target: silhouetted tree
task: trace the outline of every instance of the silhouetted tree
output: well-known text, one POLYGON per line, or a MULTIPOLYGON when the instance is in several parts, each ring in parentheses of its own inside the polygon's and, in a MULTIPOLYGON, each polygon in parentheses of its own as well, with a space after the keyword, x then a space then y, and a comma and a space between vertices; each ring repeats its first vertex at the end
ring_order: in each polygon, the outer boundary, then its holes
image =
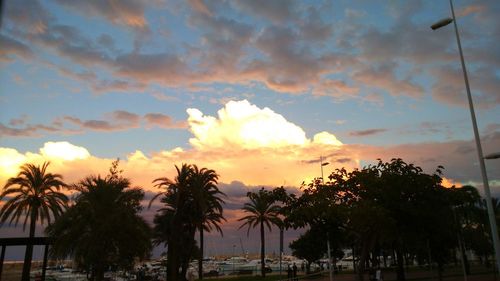
POLYGON ((299 238, 291 242, 289 246, 292 251, 292 255, 299 258, 307 260, 306 269, 306 273, 309 274, 310 272, 310 264, 317 261, 323 256, 326 251, 326 235, 323 230, 315 227, 312 227, 303 234, 299 236, 299 238))
MULTIPOLYGON (((62 180, 62 176, 58 174, 47 173, 47 168, 50 162, 44 162, 42 166, 31 164, 25 164, 21 166, 21 170, 17 176, 9 179, 5 185, 3 191, 0 195, 0 200, 8 199, 2 207, 0 211, 0 225, 8 221, 17 225, 20 219, 24 217, 23 228, 24 231, 28 222, 30 223, 29 232, 29 237, 33 238, 35 233, 36 223, 39 219, 42 224, 46 221, 50 224, 52 218, 57 218, 63 213, 67 206, 68 198, 62 193, 58 191, 67 186, 62 180)), ((31 264, 33 249, 33 245, 29 244, 26 248, 22 276, 22 281, 29 281, 31 264)))
POLYGON ((167 178, 159 178, 154 181, 157 187, 165 190, 159 193, 151 200, 150 205, 156 198, 160 197, 164 207, 160 209, 155 217, 155 226, 154 230, 156 243, 165 243, 168 247, 167 275, 169 280, 183 280, 191 257, 196 245, 194 237, 197 229, 200 234, 200 241, 199 258, 199 274, 201 279, 203 274, 203 232, 215 229, 222 234, 221 222, 225 220, 223 216, 223 201, 221 197, 225 195, 217 187, 218 176, 215 171, 205 168, 200 169, 195 165, 182 164, 181 168, 176 166, 177 175, 173 181, 167 178))
POLYGON ((333 247, 353 247, 358 258, 358 281, 363 279, 365 265, 371 260, 371 267, 379 264, 378 257, 388 252, 396 254, 398 280, 404 280, 404 255, 408 263, 409 258, 426 253, 426 260, 430 253, 440 270, 443 264, 449 259, 451 251, 457 244, 453 216, 453 204, 447 190, 441 186, 441 166, 432 174, 425 174, 420 167, 406 163, 401 159, 393 159, 388 162, 379 161, 375 164, 349 172, 344 169, 337 169, 328 177, 329 181, 325 183, 320 179, 316 179, 306 186, 299 197, 286 203, 287 217, 286 221, 294 227, 308 226, 323 229, 323 233, 330 233, 343 238, 335 240, 346 241, 343 245, 333 245, 333 247), (346 237, 353 242, 348 243, 346 237))
POLYGON ((224 202, 221 197, 226 195, 218 189, 217 184, 218 176, 215 171, 205 168, 200 169, 195 165, 192 166, 193 171, 190 180, 189 180, 195 208, 195 220, 199 233, 199 238, 200 246, 199 250, 200 255, 198 259, 198 271, 199 279, 203 280, 203 263, 204 241, 204 231, 210 232, 211 230, 216 229, 222 236, 222 230, 220 225, 225 219, 223 216, 223 209, 222 205, 224 202))
POLYGON ((155 186, 165 190, 152 197, 150 202, 150 206, 155 199, 162 196, 161 201, 164 205, 155 216, 155 227, 154 236, 157 243, 161 242, 168 246, 167 257, 167 280, 184 280, 186 277, 179 272, 183 258, 182 250, 191 246, 196 225, 189 223, 193 216, 192 202, 190 199, 189 182, 192 172, 192 165, 182 164, 181 168, 175 166, 177 174, 173 181, 165 177, 154 179, 155 186))
POLYGON ((78 192, 75 198, 75 203, 53 224, 46 229, 46 233, 53 239, 54 243, 51 249, 51 255, 56 258, 72 257, 77 265, 91 272, 91 280, 103 280, 105 271, 111 266, 127 269, 131 268, 136 258, 142 259, 147 257, 151 249, 151 231, 149 226, 139 214, 142 208, 141 203, 145 193, 139 188, 131 188, 129 180, 122 177, 117 169, 118 160, 113 163, 109 175, 104 178, 100 176, 88 176, 72 187, 78 192))
POLYGON ((248 192, 247 196, 250 200, 250 202, 245 203, 242 209, 247 215, 239 219, 239 221, 245 221, 240 227, 248 226, 247 235, 251 228, 255 228, 256 226, 260 226, 261 251, 261 273, 262 277, 265 277, 265 239, 264 226, 266 225, 271 232, 271 224, 280 225, 281 221, 279 217, 280 213, 280 206, 276 205, 272 193, 261 188, 258 192, 248 192))

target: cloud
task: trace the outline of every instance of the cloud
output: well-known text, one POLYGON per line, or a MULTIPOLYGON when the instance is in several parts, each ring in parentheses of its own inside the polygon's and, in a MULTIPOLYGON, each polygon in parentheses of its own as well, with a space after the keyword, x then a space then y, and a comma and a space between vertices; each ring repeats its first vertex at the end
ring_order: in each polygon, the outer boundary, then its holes
MULTIPOLYGON (((321 10, 318 9, 324 9, 325 7, 316 8, 316 7, 311 6, 307 8, 305 19, 301 21, 300 26, 300 31, 301 37, 305 40, 309 40, 322 42, 327 40, 332 37, 333 33, 333 25, 321 19, 321 10)), ((330 11, 333 9, 325 9, 330 11)))
POLYGON ((457 12, 457 16, 460 17, 467 16, 471 14, 481 13, 487 9, 487 7, 483 5, 479 4, 474 4, 476 5, 470 5, 465 7, 461 9, 457 12))
POLYGON ((31 50, 28 46, 21 42, 3 35, 4 34, 0 34, 0 46, 2 46, 0 49, 0 62, 6 62, 14 60, 13 56, 18 56, 24 59, 29 59, 33 57, 33 54, 31 50))
POLYGON ((98 66, 105 67, 110 67, 112 63, 112 59, 98 46, 91 40, 86 37, 75 27, 67 25, 51 24, 47 32, 34 36, 28 37, 32 42, 40 45, 62 56, 67 58, 80 65, 87 67, 94 67, 98 66))
MULTIPOLYGON (((417 3, 410 9, 393 5, 389 9, 396 22, 384 27, 373 26, 368 28, 361 22, 362 11, 346 10, 346 22, 333 22, 325 15, 334 8, 327 3, 319 5, 298 4, 294 2, 244 1, 226 2, 190 1, 183 16, 188 26, 196 35, 195 41, 172 42, 165 38, 169 43, 168 51, 140 48, 141 40, 136 39, 136 46, 119 46, 110 33, 97 35, 92 39, 76 27, 58 23, 38 2, 24 11, 16 4, 7 4, 14 13, 8 19, 8 34, 15 40, 28 46, 36 46, 70 60, 78 66, 74 71, 59 65, 61 74, 86 84, 93 93, 137 91, 144 93, 150 84, 191 90, 201 85, 219 83, 243 85, 263 85, 276 92, 291 94, 309 94, 331 97, 336 100, 355 99, 382 104, 381 93, 387 93, 395 97, 403 96, 420 100, 428 90, 419 77, 428 75, 427 66, 457 62, 452 32, 434 32, 408 15, 409 10, 419 11, 423 8, 417 3), (37 32, 30 31, 36 22, 42 22, 44 27, 37 32), (40 10, 40 16, 33 15, 40 10), (32 13, 34 20, 28 19, 32 13)), ((59 0, 59 4, 67 7, 69 11, 104 18, 115 24, 136 28, 147 27, 145 16, 145 2, 86 1, 82 3, 69 3, 59 0)), ((487 65, 500 60, 495 43, 483 45, 483 41, 494 42, 500 33, 494 30, 487 36, 481 36, 481 40, 473 40, 474 44, 464 45, 472 64, 479 64, 471 68, 477 77, 483 77, 478 85, 488 85, 488 90, 483 90, 485 102, 497 104, 496 97, 491 90, 498 86, 495 68, 487 65)), ((475 9, 481 19, 473 18, 485 26, 495 26, 491 9, 475 9)), ((445 95, 444 85, 434 87, 433 95, 438 102, 457 103, 445 95)), ((475 33, 470 31, 463 34, 474 39, 475 33)))
POLYGON ((357 81, 369 87, 374 87, 386 91, 393 96, 408 96, 414 98, 421 98, 424 93, 424 89, 419 85, 413 82, 408 78, 400 79, 396 78, 395 74, 396 68, 395 70, 396 65, 388 63, 385 64, 367 68, 355 72, 353 78, 357 81))
POLYGON ((145 14, 145 1, 121 0, 123 1, 104 0, 72 1, 57 0, 58 3, 74 11, 82 14, 85 16, 92 16, 101 17, 115 24, 127 26, 136 29, 143 30, 147 28, 148 24, 144 14, 145 14))
POLYGON ((256 40, 255 46, 266 55, 267 60, 254 60, 248 67, 246 71, 253 74, 260 81, 264 81, 267 87, 279 92, 299 93, 304 92, 310 89, 310 84, 320 81, 320 73, 325 69, 333 65, 332 63, 335 58, 319 57, 312 54, 306 49, 300 48, 298 39, 298 35, 293 29, 286 27, 277 27, 273 26, 264 29, 256 40))
MULTIPOLYGON (((473 140, 463 141, 434 142, 387 146, 344 144, 340 146, 334 143, 316 141, 289 147, 271 147, 248 148, 234 145, 225 148, 204 146, 204 151, 194 147, 187 149, 175 148, 146 155, 140 151, 131 152, 121 162, 121 166, 125 171, 125 175, 133 180, 133 185, 138 185, 151 192, 159 192, 151 183, 153 179, 166 176, 172 179, 175 175, 174 164, 193 163, 201 167, 207 167, 215 170, 220 174, 222 190, 229 195, 243 198, 244 193, 252 189, 243 186, 267 186, 271 187, 285 185, 298 187, 303 181, 307 182, 320 175, 319 155, 324 155, 324 161, 331 163, 323 169, 326 175, 336 168, 344 167, 351 169, 375 162, 378 157, 386 161, 398 156, 407 162, 422 166, 425 172, 431 173, 440 165, 445 166, 444 175, 449 181, 455 184, 477 183, 480 188, 480 176, 473 140)), ((29 152, 22 152, 6 147, 0 148, 0 184, 4 184, 8 177, 15 175, 19 166, 25 163, 41 163, 48 160, 52 162, 51 171, 62 174, 67 182, 74 182, 90 174, 106 174, 112 160, 95 156, 83 147, 65 142, 47 142, 37 153, 29 152)), ((500 133, 493 132, 482 137, 484 151, 494 151, 500 144, 500 133)), ((496 161, 488 161, 488 177, 493 181, 500 179, 500 163, 496 161)), ((232 205, 238 205, 236 200, 232 205)), ((322 133, 326 136, 331 133, 322 133)))
MULTIPOLYGON (((251 104, 247 101, 235 101, 227 104, 219 110, 217 117, 206 116, 196 109, 192 109, 188 123, 193 133, 194 144, 189 149, 177 148, 160 151, 147 155, 139 150, 129 153, 120 163, 120 168, 124 170, 124 176, 131 178, 133 186, 141 186, 146 192, 147 196, 146 200, 159 191, 152 183, 153 179, 160 177, 174 178, 176 174, 174 164, 191 163, 216 170, 220 177, 219 188, 227 195, 224 213, 228 221, 223 226, 225 233, 223 241, 214 234, 207 235, 207 241, 211 240, 221 245, 239 243, 239 237, 246 235, 246 230, 234 231, 242 224, 237 220, 244 215, 240 209, 247 200, 245 192, 254 191, 261 187, 270 188, 283 185, 289 192, 298 193, 300 184, 320 176, 320 155, 324 156, 323 161, 331 163, 323 168, 326 175, 337 168, 344 167, 349 170, 373 163, 380 157, 386 162, 395 157, 401 157, 404 161, 420 166, 428 173, 433 173, 439 164, 445 167, 443 185, 448 186, 452 185, 475 184, 481 192, 480 175, 473 140, 419 143, 390 146, 343 144, 330 132, 322 132, 315 135, 312 140, 303 134, 303 129, 287 120, 281 115, 268 108, 263 109, 251 104), (270 132, 266 126, 249 126, 249 124, 275 124, 276 128, 265 142, 255 143, 252 136, 270 132), (299 137, 286 140, 291 132, 296 132, 299 137), (229 129, 235 132, 234 136, 226 133, 229 129), (247 129, 252 134, 240 134, 247 129)), ((92 155, 86 148, 66 142, 47 142, 36 152, 20 152, 14 148, 0 147, 0 186, 4 185, 7 179, 17 174, 19 166, 25 163, 40 163, 51 160, 50 172, 62 174, 66 183, 73 183, 90 174, 106 174, 113 160, 92 155)), ((489 133, 482 138, 484 151, 493 151, 500 146, 500 133, 493 124, 489 133)), ((500 161, 489 161, 488 166, 488 174, 493 183, 500 178, 500 161)), ((127 120, 136 120, 135 115, 124 112, 116 112, 110 115, 127 120)), ((144 217, 152 218, 155 209, 145 211, 144 217)), ((500 186, 492 184, 492 194, 498 194, 500 186)), ((269 239, 277 239, 277 231, 269 235, 269 239)), ((293 232, 287 235, 289 240, 298 234, 293 232)), ((247 242, 246 247, 255 247, 251 242, 247 242)), ((251 236, 256 235, 257 231, 251 231, 251 236)))
MULTIPOLYGON (((8 177, 11 177, 17 174, 19 167, 25 163, 37 163, 39 164, 46 161, 50 161, 54 162, 52 166, 56 166, 56 168, 61 168, 67 165, 71 165, 70 162, 89 160, 91 154, 83 147, 74 145, 68 142, 61 141, 59 142, 47 142, 40 148, 38 153, 27 152, 23 154, 14 149, 0 147, 0 167, 2 168, 0 172, 0 182, 3 186, 8 177)), ((77 173, 76 169, 74 172, 77 173)))
POLYGON ((234 1, 234 5, 243 10, 256 16, 277 24, 284 23, 289 20, 293 19, 295 16, 295 1, 291 1, 283 0, 276 1, 256 0, 252 1, 238 0, 239 1, 234 1))
POLYGON ((183 81, 188 81, 192 74, 188 70, 189 68, 183 60, 176 55, 167 53, 149 54, 137 54, 133 53, 120 56, 116 58, 114 67, 116 66, 118 75, 135 79, 144 82, 157 82, 167 84, 172 83, 177 84, 183 81))
POLYGON ((5 137, 36 137, 40 136, 42 132, 49 133, 53 133, 58 132, 62 129, 57 126, 39 124, 33 125, 25 125, 20 123, 16 124, 9 124, 14 127, 7 126, 1 123, 0 124, 0 134, 5 137), (15 128, 20 125, 24 126, 20 128, 15 128))
POLYGON ((212 18, 213 14, 210 10, 210 9, 203 0, 190 0, 188 1, 187 1, 189 5, 195 12, 212 18))
POLYGON ((39 124, 27 124, 29 117, 23 114, 20 118, 11 119, 8 126, 0 123, 0 134, 6 137, 39 137, 47 134, 60 135, 81 134, 90 131, 109 132, 122 131, 144 127, 149 129, 155 127, 166 129, 184 129, 187 127, 186 122, 173 120, 170 116, 159 113, 148 113, 143 116, 123 110, 116 110, 116 111, 105 113, 102 119, 94 119, 86 120, 73 116, 65 115, 67 116, 56 117, 49 125, 39 124))
POLYGON ((162 128, 187 128, 187 126, 186 122, 174 122, 170 116, 159 113, 148 113, 143 117, 146 122, 146 127, 154 127, 154 126, 162 128))
POLYGON ((339 80, 328 79, 324 79, 318 85, 313 88, 312 93, 313 95, 324 96, 330 96, 335 97, 339 99, 346 99, 355 97, 359 95, 360 87, 351 86, 343 81, 339 80))
MULTIPOLYGON (((445 165, 445 177, 457 182, 477 182, 480 178, 473 141, 432 142, 385 146, 346 144, 337 139, 331 132, 319 132, 311 137, 307 137, 303 129, 297 125, 287 121, 285 117, 268 108, 260 108, 245 100, 229 102, 217 112, 216 116, 204 115, 199 109, 189 108, 187 124, 193 136, 190 140, 191 147, 185 148, 178 147, 146 154, 139 150, 130 153, 121 161, 127 176, 131 177, 135 183, 152 192, 156 192, 151 183, 153 179, 162 176, 173 177, 175 173, 174 164, 191 163, 216 170, 221 176, 222 184, 237 181, 253 186, 279 186, 283 185, 298 186, 302 183, 320 175, 319 157, 323 155, 324 161, 332 163, 323 171, 327 174, 336 168, 344 167, 351 169, 374 162, 378 157, 387 161, 396 156, 421 166, 428 172, 433 172, 438 165, 445 165)), ((106 173, 112 160, 93 156, 90 151, 75 148, 72 144, 54 144, 47 143, 39 153, 22 152, 6 147, 0 151, 4 156, 0 162, 10 170, 16 170, 15 166, 24 162, 38 162, 55 159, 58 164, 52 168, 58 172, 68 176, 69 180, 76 180, 89 173, 106 173)), ((482 137, 484 151, 493 151, 500 146, 500 133, 492 126, 492 130, 482 137)), ((116 111, 105 115, 111 118, 119 118, 133 124, 138 121, 147 122, 145 117, 123 111, 116 111)), ((500 178, 498 163, 491 160, 488 165, 491 180, 500 178)), ((168 121, 167 115, 146 115, 151 123, 168 121)), ((382 129, 377 128, 370 131, 355 133, 359 136, 377 132, 382 133, 382 129)), ((435 128, 433 124, 421 126, 435 128)), ((86 122, 78 119, 74 122, 86 122)), ((0 181, 7 179, 3 175, 0 181)))
POLYGON ((3 1, 4 7, 2 14, 5 18, 3 23, 7 28, 17 32, 22 31, 31 34, 41 34, 46 32, 49 24, 53 19, 52 15, 41 5, 39 1, 23 0, 16 1, 3 1))
POLYGON ((444 122, 428 121, 424 121, 419 124, 411 126, 406 126, 398 129, 398 133, 405 134, 429 135, 437 136, 439 134, 444 134, 450 140, 456 131, 450 125, 450 123, 444 122))
MULTIPOLYGON (((317 95, 330 96, 336 99, 358 98, 361 85, 371 85, 387 91, 394 96, 403 95, 417 98, 421 96, 421 88, 407 78, 396 78, 394 66, 379 65, 367 67, 371 62, 388 56, 380 53, 369 53, 375 50, 389 50, 388 41, 403 42, 408 38, 392 37, 399 36, 395 29, 382 35, 389 37, 377 42, 381 33, 376 29, 359 37, 357 46, 372 46, 362 50, 362 56, 355 56, 347 52, 335 52, 321 45, 334 36, 332 24, 322 17, 323 10, 332 9, 328 6, 307 6, 297 9, 294 2, 278 3, 261 2, 207 3, 200 1, 189 1, 190 12, 187 16, 188 25, 200 32, 200 44, 184 44, 182 53, 173 48, 168 51, 142 52, 138 49, 131 50, 116 50, 113 38, 103 33, 95 39, 88 39, 75 27, 48 22, 46 32, 25 38, 30 41, 45 47, 85 68, 82 72, 62 70, 62 74, 85 83, 96 93, 133 90, 144 91, 147 86, 154 83, 170 87, 192 87, 202 83, 210 84, 219 82, 239 84, 260 83, 277 92, 296 94, 310 93, 317 95), (224 9, 242 11, 252 16, 265 18, 270 21, 259 28, 240 19, 216 13, 224 9), (354 71, 355 80, 342 79, 327 79, 327 75, 338 74, 358 68, 365 65, 365 69, 354 71), (100 81, 95 75, 95 66, 111 75, 112 79, 100 81), (279 24, 292 20, 297 24, 291 25, 279 24)), ((83 3, 60 3, 74 10, 91 15, 98 14, 112 21, 117 18, 120 11, 129 11, 132 6, 127 0, 112 7, 109 1, 98 2, 91 1, 83 3)), ((141 2, 135 10, 139 16, 145 12, 141 2)), ((415 48, 409 43, 408 49, 415 48)))
POLYGON ((289 28, 272 26, 266 27, 258 34, 253 26, 237 19, 229 18, 223 15, 214 16, 211 9, 206 3, 199 1, 190 1, 193 13, 189 15, 188 20, 189 25, 200 30, 202 46, 189 45, 185 54, 173 52, 145 53, 135 52, 129 53, 125 52, 110 61, 105 61, 106 66, 116 77, 132 79, 139 83, 158 83, 162 85, 190 87, 199 83, 210 83, 219 82, 245 84, 255 81, 264 83, 267 87, 280 92, 301 93, 309 90, 313 84, 321 80, 323 72, 338 72, 349 63, 349 59, 332 54, 315 54, 307 47, 299 47, 304 43, 310 45, 304 38, 308 36, 314 36, 319 40, 320 34, 326 25, 316 21, 309 25, 309 19, 304 22, 303 30, 299 32, 289 28), (265 55, 265 59, 257 59, 254 52, 248 52, 248 48, 252 48, 256 51, 265 55), (311 29, 305 33, 305 29, 311 29))
MULTIPOLYGON (((285 181, 292 185, 299 185, 304 179, 314 177, 317 166, 306 164, 301 160, 309 158, 313 155, 329 155, 341 148, 342 144, 334 135, 328 132, 320 132, 311 139, 307 138, 302 128, 288 121, 281 115, 268 108, 260 108, 245 100, 229 102, 218 112, 217 117, 207 116, 197 109, 188 109, 188 125, 193 136, 190 140, 192 147, 188 149, 174 148, 145 155, 141 150, 130 153, 124 161, 124 168, 131 175, 140 179, 138 183, 150 186, 151 181, 155 178, 167 174, 172 176, 174 171, 173 164, 194 163, 200 166, 212 168, 220 173, 222 182, 242 181, 246 184, 271 186, 280 185, 285 181)), ((82 120, 67 115, 63 121, 78 125, 92 128, 97 130, 116 129, 115 123, 102 120, 82 120)), ((101 159, 91 156, 80 161, 87 162, 87 170, 91 169, 96 172, 107 171, 96 169, 110 164, 108 159, 101 159)), ((128 112, 116 111, 107 115, 113 120, 120 118, 129 122, 123 124, 135 124, 138 116, 128 112)), ((143 118, 151 123, 170 120, 167 115, 156 114, 150 114, 143 118)), ((35 159, 46 157, 50 158, 55 155, 48 153, 40 153, 35 159)), ((355 165, 356 161, 352 161, 349 165, 355 165)), ((50 151, 46 147, 43 151, 50 151)))
MULTIPOLYGON (((436 82, 432 86, 432 97, 438 101, 452 106, 467 107, 468 103, 462 69, 460 69, 445 66, 431 69, 431 74, 436 78, 436 82)), ((483 67, 477 69, 473 72, 469 72, 469 77, 471 92, 473 98, 474 106, 486 109, 494 107, 500 104, 500 96, 497 91, 500 87, 500 79, 495 69, 483 67)))
MULTIPOLYGON (((388 29, 377 28, 372 25, 368 26, 364 26, 352 31, 356 34, 348 33, 343 33, 342 36, 347 38, 342 40, 349 40, 354 45, 359 47, 361 59, 366 62, 379 63, 381 62, 408 61, 419 65, 438 61, 447 62, 456 60, 455 54, 449 51, 450 47, 455 45, 453 33, 440 30, 432 32, 427 24, 416 24, 410 20, 411 16, 398 16, 393 23, 388 29)), ((397 13, 401 13, 402 7, 397 7, 397 13)), ((417 10, 413 10, 411 14, 415 14, 417 10)))
POLYGON ((157 127, 165 129, 181 129, 186 127, 184 122, 174 122, 170 116, 159 113, 148 113, 143 116, 123 110, 119 110, 104 114, 105 120, 84 120, 71 116, 64 116, 62 120, 76 125, 81 129, 88 129, 98 131, 107 131, 107 132, 128 130, 142 127, 140 122, 144 121, 146 129, 147 128, 157 127))
POLYGON ((61 120, 66 121, 78 126, 82 129, 88 129, 98 131, 117 131, 126 130, 134 128, 138 128, 140 124, 140 116, 136 114, 125 111, 119 110, 106 114, 106 120, 82 120, 78 118, 71 116, 64 116, 61 120))
MULTIPOLYGON (((25 160, 25 156, 21 154, 15 149, 9 148, 0 147, 0 160, 1 174, 4 178, 4 180, 8 177, 15 175, 18 171, 18 167, 22 165, 25 160)), ((2 186, 5 184, 2 182, 2 186)))
POLYGON ((377 129, 372 129, 353 131, 349 132, 350 137, 351 136, 354 136, 361 137, 374 135, 383 133, 387 131, 387 129, 379 128, 375 128, 377 129))
POLYGON ((191 108, 187 110, 189 116, 188 121, 194 137, 189 140, 191 144, 199 149, 228 147, 235 146, 246 148, 273 147, 284 147, 292 145, 304 145, 308 143, 305 133, 301 128, 285 120, 285 118, 268 108, 261 109, 254 105, 250 104, 246 99, 242 101, 231 101, 226 104, 224 108, 218 111, 218 118, 210 116, 204 116, 202 112, 196 109, 191 108))
POLYGON ((68 142, 47 142, 40 150, 41 155, 48 158, 55 158, 70 161, 77 159, 87 159, 90 155, 88 150, 82 147, 76 146, 68 142))
POLYGON ((13 126, 17 126, 26 124, 26 123, 29 118, 26 114, 23 114, 22 116, 18 118, 14 118, 9 121, 9 125, 13 126))

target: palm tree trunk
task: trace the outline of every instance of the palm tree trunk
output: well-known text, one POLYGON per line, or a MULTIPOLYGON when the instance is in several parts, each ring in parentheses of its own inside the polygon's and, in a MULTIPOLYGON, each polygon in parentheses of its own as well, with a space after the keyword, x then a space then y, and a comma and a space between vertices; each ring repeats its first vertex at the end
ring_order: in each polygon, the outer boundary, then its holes
POLYGON ((29 243, 26 247, 26 249, 23 267, 22 277, 21 281, 29 281, 30 279, 30 273, 31 265, 33 250, 32 238, 33 238, 35 234, 36 224, 37 213, 36 209, 31 213, 30 230, 29 236, 30 240, 29 243))
POLYGON ((262 277, 265 277, 265 238, 264 229, 264 225, 263 221, 260 222, 261 246, 261 271, 262 277))
POLYGON ((199 237, 200 243, 200 257, 198 261, 198 278, 199 280, 203 280, 203 265, 204 247, 204 240, 203 225, 201 225, 199 226, 200 234, 200 239, 199 237))
MULTIPOLYGON (((167 257, 167 280, 176 281, 180 280, 179 279, 179 254, 177 250, 177 245, 175 245, 177 241, 168 244, 167 257)), ((175 239, 169 239, 170 241, 168 242, 172 242, 175 239)))
POLYGON ((104 275, 105 269, 104 271, 104 266, 101 265, 97 265, 94 274, 94 280, 99 281, 105 280, 104 279, 104 275))

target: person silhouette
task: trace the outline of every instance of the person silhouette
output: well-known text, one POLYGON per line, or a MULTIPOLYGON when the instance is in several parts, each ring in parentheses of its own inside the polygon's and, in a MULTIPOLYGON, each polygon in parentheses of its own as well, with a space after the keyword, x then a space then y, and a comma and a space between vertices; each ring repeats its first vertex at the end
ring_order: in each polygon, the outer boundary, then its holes
POLYGON ((293 270, 293 280, 296 281, 298 280, 297 275, 297 267, 295 263, 293 263, 293 268, 292 266, 293 270))

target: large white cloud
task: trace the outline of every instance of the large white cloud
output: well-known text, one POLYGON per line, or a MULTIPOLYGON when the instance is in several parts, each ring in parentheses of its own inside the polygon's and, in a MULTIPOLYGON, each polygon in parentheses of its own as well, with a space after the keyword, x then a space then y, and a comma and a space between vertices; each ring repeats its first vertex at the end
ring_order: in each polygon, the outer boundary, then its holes
POLYGON ((203 113, 197 109, 189 108, 187 112, 189 116, 188 120, 191 131, 195 137, 190 139, 190 143, 196 148, 205 149, 216 148, 228 146, 236 146, 247 149, 265 147, 280 147, 292 145, 306 145, 310 142, 306 137, 305 132, 298 126, 289 122, 281 115, 266 107, 262 109, 256 106, 251 104, 246 100, 240 101, 230 101, 223 108, 218 111, 218 118, 203 115, 203 113))
POLYGON ((48 158, 52 158, 66 160, 70 161, 72 160, 89 158, 90 154, 86 148, 82 147, 76 146, 68 142, 47 142, 40 150, 40 154, 48 158))

